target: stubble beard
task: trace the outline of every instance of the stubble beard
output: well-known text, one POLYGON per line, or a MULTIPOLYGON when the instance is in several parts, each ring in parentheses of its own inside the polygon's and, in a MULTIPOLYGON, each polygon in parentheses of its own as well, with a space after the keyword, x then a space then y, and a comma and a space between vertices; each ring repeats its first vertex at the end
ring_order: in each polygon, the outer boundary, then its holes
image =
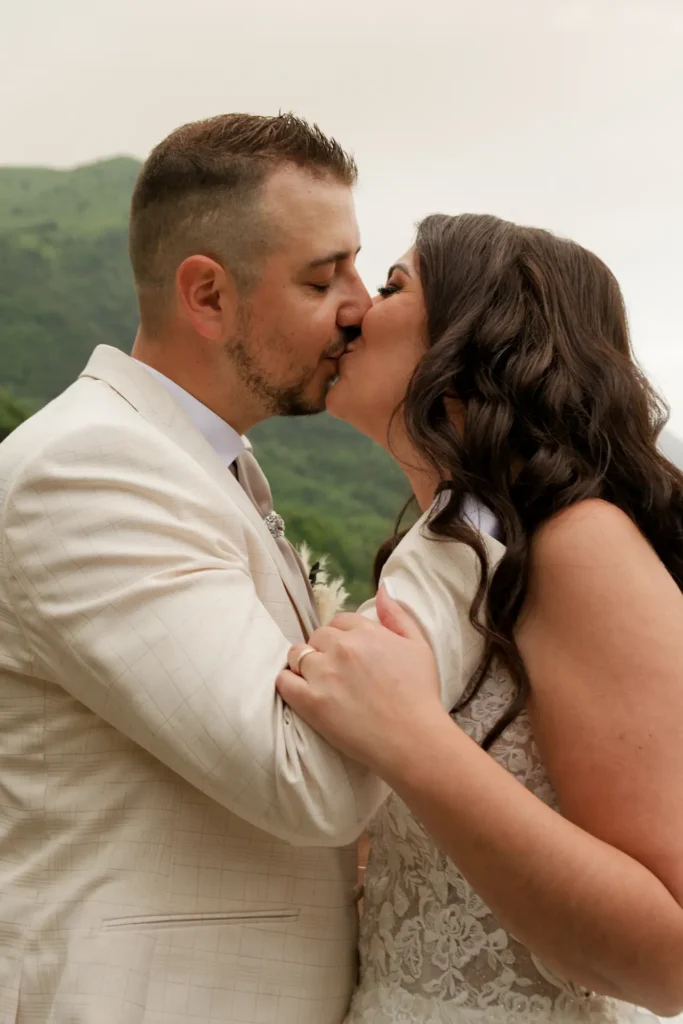
POLYGON ((254 357, 249 344, 249 323, 247 315, 243 313, 239 318, 236 334, 226 343, 225 350, 244 385, 265 412, 267 417, 280 416, 290 417, 315 415, 324 411, 327 386, 318 401, 314 401, 306 394, 318 370, 317 366, 302 373, 298 380, 284 386, 270 379, 254 357))

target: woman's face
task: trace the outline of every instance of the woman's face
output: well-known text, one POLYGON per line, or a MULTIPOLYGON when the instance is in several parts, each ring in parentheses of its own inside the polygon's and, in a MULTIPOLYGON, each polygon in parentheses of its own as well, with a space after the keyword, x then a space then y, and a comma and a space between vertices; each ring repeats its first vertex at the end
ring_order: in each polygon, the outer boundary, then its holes
MULTIPOLYGON (((346 421, 383 446, 387 447, 389 427, 392 415, 405 396, 410 379, 426 348, 426 332, 424 298, 416 266, 415 250, 411 249, 390 268, 386 284, 375 298, 372 307, 365 315, 360 336, 349 345, 339 364, 339 379, 327 393, 326 408, 333 416, 346 421)), ((392 446, 397 439, 392 432, 392 446)))

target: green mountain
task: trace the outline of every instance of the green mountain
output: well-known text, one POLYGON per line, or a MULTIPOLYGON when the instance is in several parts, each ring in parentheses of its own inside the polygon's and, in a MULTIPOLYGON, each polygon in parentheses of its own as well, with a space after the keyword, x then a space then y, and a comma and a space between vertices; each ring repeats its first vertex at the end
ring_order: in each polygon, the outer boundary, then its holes
POLYGON ((51 226, 80 237, 100 235, 105 232, 125 229, 131 192, 140 167, 138 160, 127 157, 119 157, 67 171, 42 168, 0 168, 0 230, 26 229, 31 230, 41 226, 51 226))
MULTIPOLYGON (((122 157, 66 171, 37 168, 0 168, 0 390, 0 431, 14 427, 23 414, 55 396, 73 381, 97 344, 106 343, 129 351, 138 322, 127 249, 128 205, 139 162, 122 157)), ((356 603, 369 594, 372 558, 377 545, 391 532, 393 520, 408 490, 404 479, 383 451, 343 424, 324 416, 307 419, 269 421, 250 433, 256 452, 272 484, 276 506, 287 521, 288 534, 295 544, 307 540, 315 555, 330 554, 331 569, 343 575, 356 603)))
POLYGON ((132 339, 137 324, 132 279, 127 256, 127 204, 139 165, 132 159, 120 158, 66 172, 34 168, 0 168, 0 383, 18 395, 42 401, 58 393, 72 381, 96 344, 106 343, 125 348, 132 339))

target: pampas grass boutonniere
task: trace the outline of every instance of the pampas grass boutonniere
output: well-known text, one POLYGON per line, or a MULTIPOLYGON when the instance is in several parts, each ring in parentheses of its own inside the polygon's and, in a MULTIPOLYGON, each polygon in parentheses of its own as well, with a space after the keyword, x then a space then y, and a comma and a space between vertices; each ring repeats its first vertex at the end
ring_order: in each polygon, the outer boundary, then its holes
POLYGON ((322 626, 329 624, 336 614, 343 611, 349 595, 345 588, 343 579, 339 578, 330 579, 327 568, 328 556, 322 556, 318 561, 313 562, 312 553, 307 544, 302 544, 298 550, 298 554, 303 564, 312 588, 319 619, 322 626))

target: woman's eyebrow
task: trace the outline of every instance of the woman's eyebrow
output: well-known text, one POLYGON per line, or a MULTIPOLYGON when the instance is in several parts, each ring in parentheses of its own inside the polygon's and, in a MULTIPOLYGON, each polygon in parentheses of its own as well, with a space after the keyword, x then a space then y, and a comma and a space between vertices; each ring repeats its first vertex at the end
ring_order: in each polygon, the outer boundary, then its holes
POLYGON ((390 277, 394 270, 399 270, 406 274, 406 275, 410 277, 411 273, 409 269, 406 265, 401 263, 398 263, 391 266, 387 274, 387 277, 390 277))

